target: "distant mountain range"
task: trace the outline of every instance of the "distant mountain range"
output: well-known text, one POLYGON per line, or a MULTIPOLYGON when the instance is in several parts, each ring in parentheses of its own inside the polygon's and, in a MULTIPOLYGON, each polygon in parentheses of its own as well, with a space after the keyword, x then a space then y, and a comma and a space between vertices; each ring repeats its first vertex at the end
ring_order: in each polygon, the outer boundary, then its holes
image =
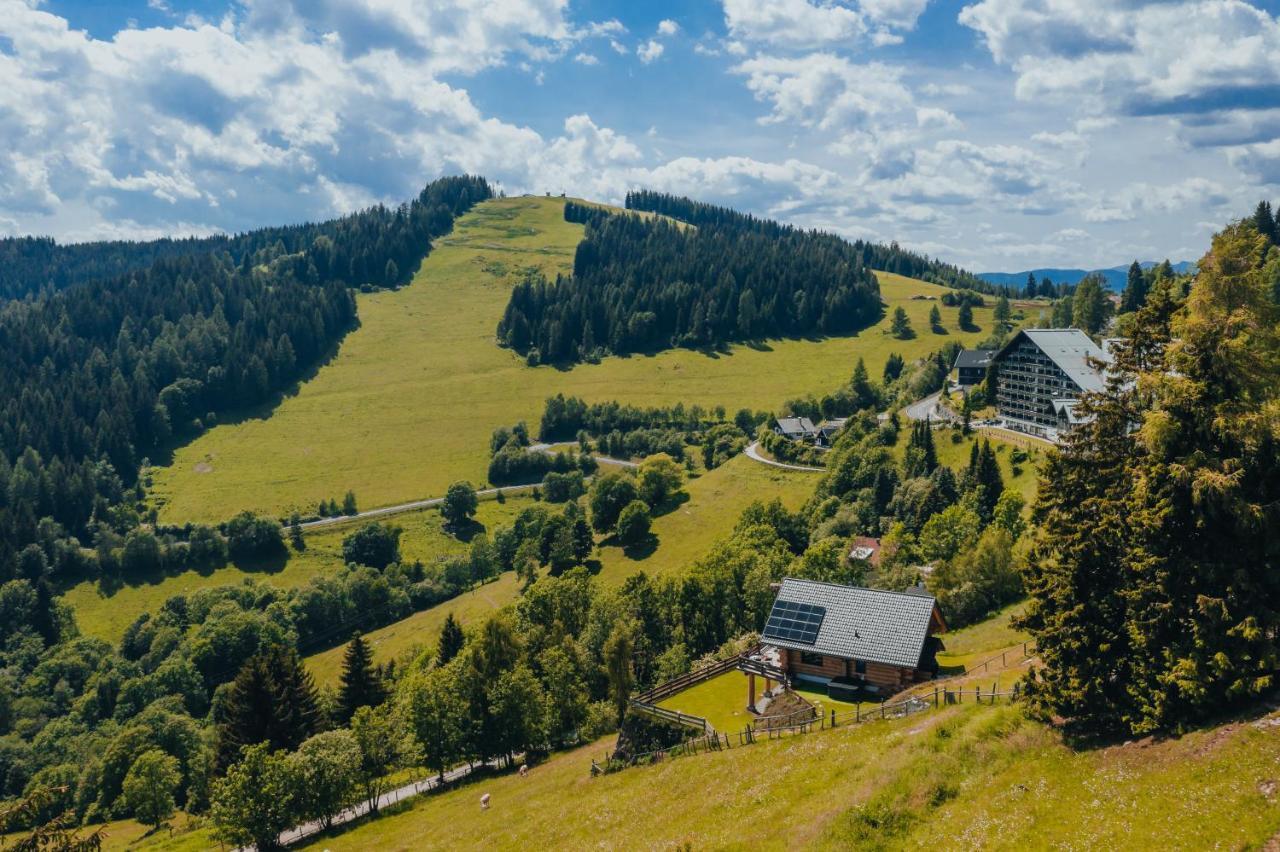
MULTIPOLYGON (((1034 274, 1037 280, 1047 277, 1054 283, 1076 284, 1093 271, 1103 276, 1109 288, 1118 292, 1124 289, 1127 279, 1129 264, 1119 266, 1095 270, 1056 268, 1040 268, 1015 272, 988 272, 978 273, 978 277, 992 284, 1020 287, 1024 286, 1029 272, 1034 274)), ((1194 261, 1182 261, 1172 265, 1175 271, 1181 273, 1195 269, 1194 261)), ((1154 266, 1159 262, 1145 261, 1140 263, 1145 269, 1154 266)))

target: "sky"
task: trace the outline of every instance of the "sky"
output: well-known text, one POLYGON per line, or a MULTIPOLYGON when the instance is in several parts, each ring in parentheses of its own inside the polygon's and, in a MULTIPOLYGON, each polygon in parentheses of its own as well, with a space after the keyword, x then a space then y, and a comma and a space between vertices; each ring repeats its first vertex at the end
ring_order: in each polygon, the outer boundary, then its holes
POLYGON ((1265 199, 1280 200, 1280 0, 691 0, 112 0, 0 0, 0 234, 48 234, 65 241, 201 234, 330 217, 375 203, 400 203, 438 175, 481 173, 508 194, 553 192, 619 204, 632 188, 664 190, 855 238, 892 241, 977 271, 1114 266, 1134 260, 1197 259, 1214 231, 1265 199))

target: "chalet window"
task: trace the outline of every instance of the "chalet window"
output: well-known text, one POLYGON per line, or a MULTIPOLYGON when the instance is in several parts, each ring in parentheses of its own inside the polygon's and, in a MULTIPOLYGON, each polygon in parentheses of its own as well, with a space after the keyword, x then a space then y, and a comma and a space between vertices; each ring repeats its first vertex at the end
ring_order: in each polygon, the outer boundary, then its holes
POLYGON ((824 657, 820 654, 809 652, 802 652, 800 653, 801 663, 805 665, 816 666, 822 666, 824 662, 824 657))
POLYGON ((855 660, 855 670, 857 674, 864 675, 866 672, 866 662, 863 660, 855 660))

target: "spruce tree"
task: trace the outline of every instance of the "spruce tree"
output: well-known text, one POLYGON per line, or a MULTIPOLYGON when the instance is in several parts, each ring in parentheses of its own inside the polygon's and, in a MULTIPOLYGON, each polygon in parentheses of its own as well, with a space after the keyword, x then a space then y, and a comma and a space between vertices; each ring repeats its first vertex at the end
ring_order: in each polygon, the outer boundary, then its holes
POLYGON ((437 664, 443 666, 453 660, 462 649, 465 643, 465 636, 461 626, 451 611, 447 616, 442 627, 437 649, 437 664))
POLYGON ((317 731, 320 720, 318 694, 313 680, 293 648, 275 645, 260 652, 246 662, 230 685, 219 712, 217 760, 220 771, 224 770, 238 759, 245 746, 266 742, 274 750, 292 750, 317 731))
POLYGON ((1139 263, 1136 259, 1131 265, 1128 271, 1126 286, 1122 295, 1121 308, 1122 312, 1134 312, 1141 308, 1146 301, 1147 279, 1139 263))
POLYGON ((984 439, 977 461, 976 482, 982 489, 979 498, 979 512, 984 522, 990 521, 993 515, 995 506, 1003 490, 1003 483, 997 459, 989 441, 984 439))
POLYGON ((1028 690, 1035 707, 1087 729, 1132 733, 1179 729, 1232 703, 1252 700, 1272 689, 1280 651, 1280 536, 1280 429, 1271 413, 1280 405, 1280 314, 1272 290, 1280 271, 1280 255, 1250 222, 1233 224, 1216 237, 1183 306, 1176 305, 1177 287, 1157 286, 1137 315, 1129 338, 1116 346, 1104 393, 1084 395, 1079 404, 1085 420, 1046 463, 1035 518, 1041 530, 1024 579, 1032 600, 1021 623, 1034 634, 1044 667, 1028 690))
POLYGON ((348 645, 344 654, 337 705, 338 721, 348 723, 358 708, 365 706, 378 706, 386 697, 386 691, 379 673, 373 662, 371 652, 363 637, 357 634, 348 645))
POLYGON ((1257 205, 1252 221, 1256 230, 1273 245, 1280 245, 1280 229, 1277 228, 1280 221, 1280 209, 1273 215, 1270 203, 1264 200, 1257 205))

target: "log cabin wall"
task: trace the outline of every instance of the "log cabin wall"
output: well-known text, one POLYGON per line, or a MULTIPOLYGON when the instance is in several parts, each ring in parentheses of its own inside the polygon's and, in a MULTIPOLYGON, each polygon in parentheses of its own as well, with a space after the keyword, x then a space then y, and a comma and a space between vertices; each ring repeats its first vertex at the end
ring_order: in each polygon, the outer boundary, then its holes
MULTIPOLYGON (((846 659, 822 655, 822 663, 818 665, 802 662, 801 656, 802 652, 794 649, 786 649, 785 667, 788 672, 830 678, 858 676, 854 661, 850 660, 846 669, 846 659)), ((867 662, 865 672, 861 676, 868 682, 889 690, 895 691, 906 685, 930 678, 928 672, 920 672, 914 668, 907 668, 867 662)))

